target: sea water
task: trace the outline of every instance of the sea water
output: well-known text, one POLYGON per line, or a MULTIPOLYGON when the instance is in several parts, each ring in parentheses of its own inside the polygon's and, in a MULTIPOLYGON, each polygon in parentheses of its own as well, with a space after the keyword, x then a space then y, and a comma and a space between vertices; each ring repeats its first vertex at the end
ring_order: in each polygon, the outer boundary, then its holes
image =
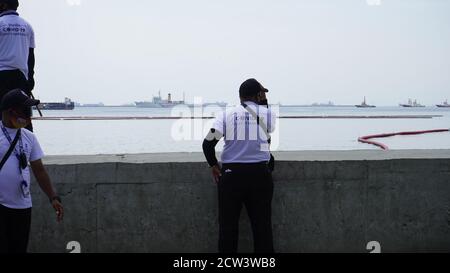
MULTIPOLYGON (((181 152, 200 152, 202 141, 212 123, 213 119, 197 120, 133 120, 33 120, 35 132, 45 153, 49 155, 79 155, 181 152)), ((362 109, 353 107, 280 107, 276 109, 280 116, 385 116, 412 115, 435 115, 442 116, 429 119, 337 119, 322 118, 318 119, 279 119, 272 149, 280 151, 315 150, 353 150, 380 149, 374 146, 358 142, 358 137, 367 135, 405 131, 413 131, 450 128, 450 109, 432 107, 420 108, 385 107, 362 109)), ((184 114, 196 116, 208 116, 221 112, 216 109, 210 113, 204 113, 188 109, 179 110, 129 107, 78 107, 71 111, 43 111, 44 117, 169 117, 184 114)), ((378 140, 393 149, 450 149, 450 132, 410 136, 397 136, 378 140)), ((216 148, 221 151, 222 141, 216 148)))

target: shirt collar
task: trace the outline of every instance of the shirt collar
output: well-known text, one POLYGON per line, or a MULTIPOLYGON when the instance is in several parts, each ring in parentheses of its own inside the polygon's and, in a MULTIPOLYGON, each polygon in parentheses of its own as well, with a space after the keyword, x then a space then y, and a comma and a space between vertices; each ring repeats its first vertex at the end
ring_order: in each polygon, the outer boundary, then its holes
POLYGON ((18 11, 12 10, 7 10, 5 11, 0 13, 0 18, 1 16, 10 15, 20 15, 16 12, 18 11))
MULTIPOLYGON (((4 127, 8 133, 11 133, 9 134, 17 132, 17 129, 9 128, 4 125, 2 121, 0 121, 2 127, 4 127)), ((3 133, 2 130, 0 128, 0 133, 4 134, 3 133)))
POLYGON ((257 107, 258 104, 254 102, 250 101, 244 101, 245 104, 250 105, 256 105, 257 107))

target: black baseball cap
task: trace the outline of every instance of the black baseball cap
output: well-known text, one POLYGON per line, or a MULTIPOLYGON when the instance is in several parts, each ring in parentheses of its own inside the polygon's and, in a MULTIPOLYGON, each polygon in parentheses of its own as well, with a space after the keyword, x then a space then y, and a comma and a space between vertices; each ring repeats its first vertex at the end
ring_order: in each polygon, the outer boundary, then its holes
POLYGON ((0 105, 0 110, 3 111, 11 108, 18 107, 30 107, 38 105, 41 101, 30 98, 24 91, 23 91, 19 89, 14 89, 5 94, 2 99, 0 105))
POLYGON ((18 0, 0 0, 0 3, 2 3, 10 5, 14 7, 18 7, 19 5, 19 4, 18 0))
POLYGON ((19 3, 18 0, 0 0, 0 3, 13 4, 18 4, 19 3))
POLYGON ((242 83, 239 89, 239 95, 242 97, 254 96, 261 92, 261 91, 266 92, 270 91, 269 90, 263 87, 256 79, 252 78, 247 80, 242 83))

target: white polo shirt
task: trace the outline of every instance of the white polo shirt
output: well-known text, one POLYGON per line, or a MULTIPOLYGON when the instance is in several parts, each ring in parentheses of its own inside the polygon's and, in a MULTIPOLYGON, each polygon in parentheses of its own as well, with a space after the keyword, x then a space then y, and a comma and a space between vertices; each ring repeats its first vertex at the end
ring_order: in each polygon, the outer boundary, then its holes
MULTIPOLYGON (((31 196, 25 197, 22 192, 21 185, 22 181, 26 181, 28 186, 30 187, 30 166, 20 172, 19 165, 19 161, 13 151, 3 167, 0 171, 0 204, 6 207, 14 209, 26 209, 32 207, 32 203, 31 196)), ((23 146, 23 148, 29 162, 32 162, 43 158, 44 154, 37 139, 33 133, 26 129, 22 129, 21 135, 23 146)), ((0 160, 3 158, 10 146, 9 142, 0 127, 0 160)), ((15 137, 18 129, 5 128, 10 136, 12 141, 15 137)), ((19 145, 19 141, 14 149, 19 153, 20 152, 19 145)), ((0 126, 4 124, 1 121, 0 126)))
POLYGON ((10 10, 0 13, 0 71, 20 69, 28 80, 28 66, 29 48, 35 48, 35 41, 34 32, 30 24, 20 17, 18 15, 15 11, 10 10))
MULTIPOLYGON (((258 124, 256 119, 241 105, 226 111, 217 117, 213 125, 214 129, 224 134, 224 149, 221 156, 222 163, 254 163, 268 161, 270 160, 270 153, 268 141, 266 135, 263 130, 258 124)), ((245 102, 261 119, 266 125, 270 134, 275 130, 276 117, 269 108, 257 104, 252 102, 245 102)))

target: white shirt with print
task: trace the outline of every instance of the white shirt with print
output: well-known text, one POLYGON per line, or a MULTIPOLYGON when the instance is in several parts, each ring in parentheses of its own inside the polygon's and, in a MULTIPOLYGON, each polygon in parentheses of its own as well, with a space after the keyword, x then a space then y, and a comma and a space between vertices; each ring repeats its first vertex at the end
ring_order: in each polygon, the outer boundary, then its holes
POLYGON ((0 13, 0 71, 9 70, 13 70, 20 69, 28 80, 28 66, 29 48, 35 48, 35 39, 34 32, 30 24, 20 17, 12 10, 0 13))
MULTIPOLYGON (((32 203, 31 196, 24 197, 21 187, 22 181, 25 181, 30 188, 30 166, 20 172, 20 164, 15 152, 13 151, 3 167, 0 171, 0 204, 6 207, 14 209, 26 209, 32 207, 32 203)), ((44 154, 36 137, 33 133, 26 129, 21 129, 21 136, 24 152, 26 155, 29 162, 32 162, 43 158, 44 154)), ((10 146, 10 144, 3 131, 0 128, 0 160, 5 155, 10 146)), ((15 137, 18 129, 5 128, 12 141, 15 137)), ((19 141, 14 149, 20 154, 19 141)), ((0 123, 1 127, 4 123, 0 123)))
MULTIPOLYGON (((230 109, 217 116, 212 128, 224 134, 224 141, 225 143, 221 158, 222 163, 253 163, 269 161, 270 155, 269 146, 266 135, 258 124, 255 118, 241 105, 234 108, 230 109)), ((269 134, 275 130, 276 116, 271 110, 265 106, 258 105, 255 103, 247 101, 246 103, 261 119, 266 124, 269 134)))

